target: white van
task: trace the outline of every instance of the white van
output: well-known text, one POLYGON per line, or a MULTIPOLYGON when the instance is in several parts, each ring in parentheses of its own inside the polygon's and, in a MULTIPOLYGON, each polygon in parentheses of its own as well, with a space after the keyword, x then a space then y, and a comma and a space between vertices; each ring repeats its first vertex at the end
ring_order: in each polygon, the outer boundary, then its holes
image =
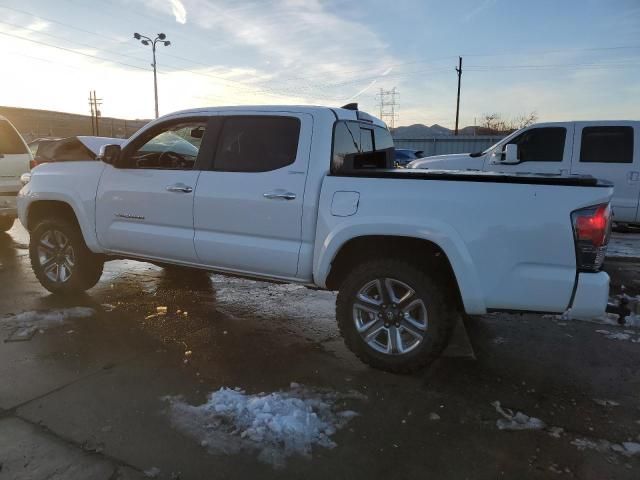
POLYGON ((612 203, 616 223, 640 223, 639 201, 640 197, 640 148, 633 148, 640 144, 640 121, 586 121, 582 122, 563 122, 535 124, 515 132, 481 153, 441 155, 414 160, 406 168, 429 169, 479 170, 512 173, 526 172, 563 175, 572 174, 586 174, 615 183, 615 191, 612 203))
POLYGON ((20 177, 25 173, 30 172, 30 164, 32 156, 24 140, 12 124, 4 117, 0 116, 0 232, 9 230, 12 226, 17 215, 16 206, 16 198, 17 194, 22 187, 20 177))

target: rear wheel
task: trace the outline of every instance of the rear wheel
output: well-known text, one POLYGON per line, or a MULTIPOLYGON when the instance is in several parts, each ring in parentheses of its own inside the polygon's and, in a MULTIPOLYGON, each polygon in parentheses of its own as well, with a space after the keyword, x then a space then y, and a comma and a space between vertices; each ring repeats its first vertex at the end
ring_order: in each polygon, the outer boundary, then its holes
POLYGON ((32 268, 36 276, 44 288, 53 293, 63 294, 83 292, 93 287, 99 280, 102 274, 104 261, 102 256, 93 253, 87 248, 79 228, 75 223, 65 219, 52 219, 41 223, 32 231, 29 249, 32 268))
POLYGON ((361 360, 375 368, 397 373, 409 373, 422 368, 439 356, 448 343, 454 325, 455 309, 436 282, 427 274, 404 261, 391 259, 364 263, 355 268, 347 277, 341 287, 337 298, 336 313, 338 324, 346 344, 361 360))
POLYGON ((14 223, 15 218, 11 217, 0 217, 0 230, 1 232, 5 232, 11 229, 14 223))

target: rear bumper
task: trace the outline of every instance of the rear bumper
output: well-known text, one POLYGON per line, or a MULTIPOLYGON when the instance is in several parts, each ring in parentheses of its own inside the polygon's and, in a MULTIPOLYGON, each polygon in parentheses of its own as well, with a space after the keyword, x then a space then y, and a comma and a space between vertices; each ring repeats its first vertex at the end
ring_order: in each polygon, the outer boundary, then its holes
POLYGON ((6 195, 0 194, 0 217, 10 216, 15 217, 17 216, 16 197, 15 195, 6 195))
POLYGON ((599 272, 597 273, 579 273, 577 283, 577 287, 571 308, 571 316, 577 318, 592 318, 602 316, 606 311, 609 295, 609 275, 605 272, 599 272))

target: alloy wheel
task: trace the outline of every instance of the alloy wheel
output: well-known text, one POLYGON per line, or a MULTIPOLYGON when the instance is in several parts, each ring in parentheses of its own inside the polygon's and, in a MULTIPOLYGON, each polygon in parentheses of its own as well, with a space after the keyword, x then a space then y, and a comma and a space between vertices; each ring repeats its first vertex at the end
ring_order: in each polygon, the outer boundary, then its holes
POLYGON ((37 249, 38 253, 38 259, 44 273, 49 280, 56 283, 66 283, 72 275, 75 265, 75 252, 68 237, 62 232, 58 230, 47 230, 40 238, 37 249))
POLYGON ((422 299, 417 296, 415 290, 405 283, 393 278, 378 278, 368 282, 359 289, 353 304, 353 320, 357 330, 363 341, 371 348, 381 353, 391 355, 404 355, 414 350, 424 341, 428 328, 428 322, 427 309, 422 299))

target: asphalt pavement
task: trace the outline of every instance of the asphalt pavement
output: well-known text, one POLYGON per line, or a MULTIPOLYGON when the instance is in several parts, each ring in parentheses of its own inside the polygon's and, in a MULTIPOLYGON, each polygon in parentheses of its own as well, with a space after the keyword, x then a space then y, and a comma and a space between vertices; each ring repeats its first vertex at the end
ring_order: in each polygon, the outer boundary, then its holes
MULTIPOLYGON (((0 479, 191 479, 232 478, 467 479, 523 478, 635 479, 640 477, 640 329, 564 319, 557 316, 492 314, 467 321, 468 340, 459 330, 454 346, 428 369, 411 376, 390 375, 364 366, 345 348, 334 324, 334 293, 172 269, 131 261, 110 261, 100 283, 85 295, 62 298, 49 295, 37 282, 28 263, 28 234, 18 225, 0 238, 0 479)), ((628 255, 624 261, 606 261, 613 283, 631 295, 639 293, 639 263, 628 255)))

